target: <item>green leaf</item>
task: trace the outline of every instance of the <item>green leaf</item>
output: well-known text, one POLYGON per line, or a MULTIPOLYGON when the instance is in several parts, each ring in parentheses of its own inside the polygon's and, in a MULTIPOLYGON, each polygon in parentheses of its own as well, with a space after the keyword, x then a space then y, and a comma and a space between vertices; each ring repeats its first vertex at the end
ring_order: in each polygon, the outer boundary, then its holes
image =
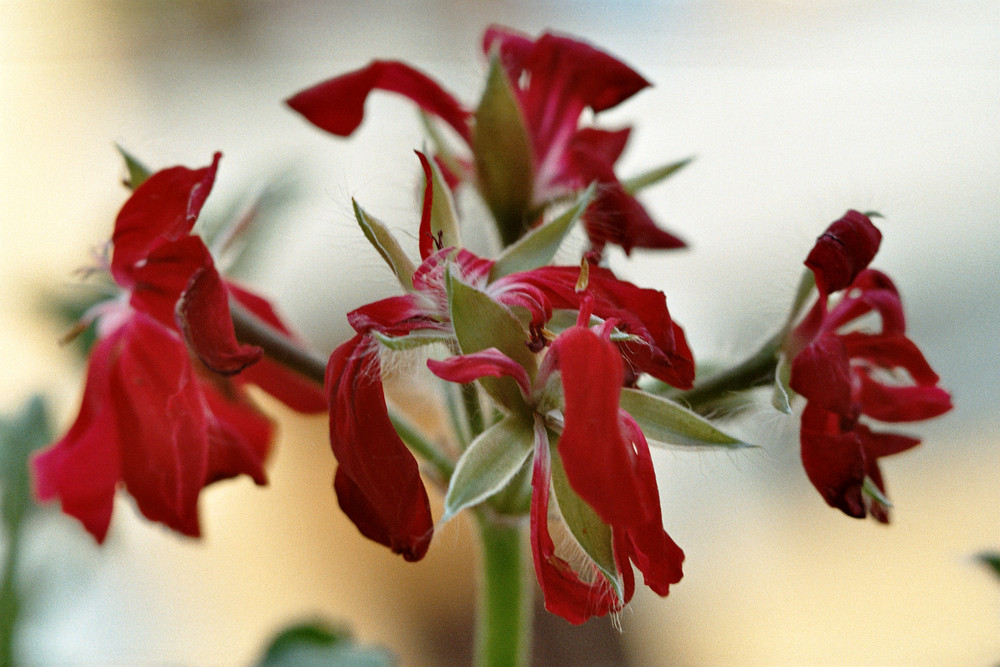
MULTIPOLYGON (((572 488, 567 477, 556 447, 552 447, 552 482, 560 512, 566 525, 579 545, 596 566, 615 591, 620 600, 624 602, 623 584, 617 569, 614 557, 611 529, 596 513, 572 488)), ((550 438, 556 438, 551 433, 550 438)))
POLYGON ((976 556, 977 559, 991 569, 994 574, 1000 579, 1000 552, 982 552, 976 556))
MULTIPOLYGON (((536 356, 529 350, 526 343, 531 337, 524 325, 504 306, 498 303, 481 291, 461 282, 449 268, 446 279, 450 315, 457 340, 462 354, 469 354, 494 347, 524 367, 530 379, 534 378, 537 368, 536 356)), ((485 377, 477 380, 488 395, 511 412, 527 414, 530 410, 523 398, 517 383, 510 377, 485 377)))
POLYGON ((52 438, 49 416, 44 399, 39 395, 35 395, 27 402, 20 412, 12 417, 0 420, 0 491, 2 491, 2 520, 9 532, 17 530, 24 517, 32 506, 32 499, 28 461, 33 452, 49 443, 52 438))
POLYGON ((461 243, 454 203, 451 191, 444 179, 438 164, 432 158, 425 158, 430 168, 432 176, 431 183, 431 197, 430 229, 433 239, 441 239, 441 247, 461 247, 461 243))
POLYGON ((476 112, 472 144, 480 192, 495 218, 502 243, 506 247, 521 237, 530 222, 527 218, 533 197, 534 165, 530 138, 517 99, 498 57, 494 56, 491 60, 486 88, 476 112))
POLYGON ((506 486, 519 471, 533 450, 534 432, 531 423, 526 421, 522 415, 508 417, 489 428, 473 440, 458 462, 445 496, 443 521, 447 521, 461 510, 482 502, 506 486))
POLYGON ((377 339, 380 344, 388 349, 395 351, 405 351, 432 344, 445 344, 451 340, 451 335, 445 332, 433 331, 419 331, 402 336, 395 337, 386 335, 376 331, 371 331, 372 335, 377 339))
POLYGON ((639 175, 622 181, 622 184, 627 193, 634 194, 643 189, 649 186, 657 183, 672 175, 689 164, 694 158, 690 157, 685 159, 668 164, 655 169, 650 170, 639 175))
POLYGON ((719 430, 707 419, 672 401, 640 390, 624 388, 620 396, 620 406, 632 415, 649 439, 663 443, 685 446, 736 449, 755 446, 732 437, 719 430))
POLYGON ((789 415, 793 413, 791 405, 792 398, 795 396, 795 392, 790 388, 790 379, 791 365, 785 354, 780 354, 776 366, 774 388, 771 401, 773 406, 778 410, 789 415))
POLYGON ((338 667, 388 667, 396 663, 386 650, 376 647, 361 647, 353 641, 349 632, 336 628, 332 628, 322 622, 307 622, 293 625, 282 631, 271 641, 259 663, 263 667, 310 667, 314 665, 326 665, 338 667))
POLYGON ((366 237, 379 253, 389 266, 403 287, 408 291, 413 291, 412 276, 416 268, 384 224, 363 210, 357 202, 352 198, 352 203, 356 218, 366 237))
POLYGON ((581 192, 571 207, 552 221, 534 228, 514 243, 506 248, 491 269, 490 281, 518 272, 531 270, 550 263, 566 234, 580 218, 593 199, 595 192, 595 185, 591 184, 588 188, 581 192))
POLYGON ((125 165, 128 172, 128 178, 123 183, 131 190, 137 189, 152 173, 150 169, 128 152, 121 146, 116 144, 116 148, 125 161, 125 165))

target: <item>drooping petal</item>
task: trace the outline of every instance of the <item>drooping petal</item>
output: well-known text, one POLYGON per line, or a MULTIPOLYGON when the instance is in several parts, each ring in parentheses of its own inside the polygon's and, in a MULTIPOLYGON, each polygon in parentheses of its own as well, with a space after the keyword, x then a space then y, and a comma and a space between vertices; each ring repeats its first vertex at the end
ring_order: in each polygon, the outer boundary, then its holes
POLYGON ((556 364, 561 373, 565 402, 564 417, 565 425, 557 446, 571 486, 611 526, 641 523, 648 520, 659 510, 655 487, 650 489, 639 482, 639 464, 631 442, 624 437, 619 415, 619 399, 624 373, 620 354, 614 346, 587 329, 580 327, 570 327, 553 342, 549 355, 557 355, 556 364))
POLYGON ((819 238, 805 261, 806 266, 813 271, 820 294, 825 295, 846 288, 871 261, 880 246, 881 234, 868 217, 851 209, 840 219, 831 224, 819 238))
POLYGON ((99 543, 103 543, 110 525, 116 488, 121 476, 120 468, 119 437, 110 388, 111 367, 121 333, 115 332, 98 341, 91 350, 82 402, 78 415, 70 429, 63 438, 33 457, 34 488, 38 499, 45 501, 59 498, 63 511, 79 520, 99 543))
POLYGON ((949 393, 937 386, 929 385, 892 386, 872 380, 867 374, 859 374, 860 388, 857 398, 862 407, 862 413, 877 420, 888 422, 908 422, 929 419, 943 414, 951 409, 952 405, 949 393))
POLYGON ((544 433, 544 427, 540 429, 536 425, 536 443, 532 479, 532 495, 530 511, 530 539, 536 576, 543 594, 546 609, 574 624, 581 624, 593 616, 602 616, 619 607, 617 596, 602 577, 597 576, 594 582, 589 584, 581 580, 566 561, 555 554, 555 547, 548 529, 548 519, 551 478, 551 464, 548 440, 544 433))
POLYGON ((802 462, 808 477, 816 489, 828 504, 855 518, 866 517, 866 509, 861 492, 866 472, 866 463, 859 437, 854 430, 841 430, 841 416, 808 403, 803 412, 800 438, 802 462))
POLYGON ((157 172, 140 185, 125 204, 119 213, 112 238, 114 249, 111 266, 112 274, 118 283, 127 287, 131 286, 130 272, 161 243, 186 237, 198 218, 202 207, 212 188, 221 154, 216 153, 210 166, 195 170, 182 167, 174 167, 157 172))
POLYGON ((209 257, 207 262, 193 274, 176 307, 176 317, 179 328, 192 350, 206 367, 212 371, 224 375, 232 375, 259 361, 263 355, 263 350, 257 346, 241 344, 237 341, 229 305, 229 293, 225 284, 219 275, 209 257))
POLYGON ((326 387, 330 410, 330 441, 338 465, 335 486, 341 508, 365 536, 385 545, 408 560, 418 560, 424 556, 431 540, 433 527, 428 498, 420 476, 416 461, 396 432, 387 414, 377 354, 369 353, 370 336, 359 334, 335 350, 327 366, 326 387))
POLYGON ((318 127, 339 136, 349 136, 363 121, 365 101, 373 91, 380 90, 400 94, 416 103, 421 109, 440 118, 454 129, 466 142, 470 141, 469 119, 471 113, 461 105, 458 100, 425 74, 404 63, 396 61, 375 60, 366 67, 331 79, 298 93, 287 101, 288 105, 318 127))
MULTIPOLYGON (((646 521, 635 525, 614 527, 614 531, 618 556, 619 567, 624 571, 630 566, 624 556, 627 552, 629 558, 644 575, 644 583, 657 594, 664 596, 668 594, 670 585, 679 582, 683 575, 682 567, 684 553, 663 528, 661 511, 657 502, 652 508, 650 518, 646 521)), ((621 418, 624 431, 635 448, 637 456, 636 482, 650 490, 651 495, 659 498, 654 468, 646 439, 638 425, 628 414, 622 411, 621 418)))

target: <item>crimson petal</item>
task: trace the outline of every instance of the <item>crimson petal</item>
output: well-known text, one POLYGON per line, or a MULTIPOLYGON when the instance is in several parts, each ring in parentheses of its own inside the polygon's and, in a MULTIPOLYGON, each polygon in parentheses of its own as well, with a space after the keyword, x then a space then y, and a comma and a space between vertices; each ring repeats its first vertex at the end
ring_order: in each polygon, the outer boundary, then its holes
POLYGON ((407 97, 425 111, 439 117, 457 131, 467 142, 472 143, 468 122, 471 115, 453 96, 425 74, 402 62, 375 60, 366 67, 331 79, 298 93, 287 101, 288 105, 318 127, 339 136, 348 136, 362 123, 366 98, 375 90, 393 92, 407 97))
POLYGON ((396 432, 387 414, 377 354, 368 352, 372 340, 367 334, 359 334, 333 351, 327 367, 326 388, 330 410, 330 441, 338 465, 335 486, 341 508, 365 536, 383 544, 410 561, 420 560, 425 554, 434 533, 428 498, 420 476, 416 461, 396 432))

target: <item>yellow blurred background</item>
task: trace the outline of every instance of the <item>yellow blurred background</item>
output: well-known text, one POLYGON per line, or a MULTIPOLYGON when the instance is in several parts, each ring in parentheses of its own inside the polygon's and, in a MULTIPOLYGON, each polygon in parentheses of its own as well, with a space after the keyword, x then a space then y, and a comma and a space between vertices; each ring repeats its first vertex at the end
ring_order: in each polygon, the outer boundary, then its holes
MULTIPOLYGON (((681 174, 643 196, 654 217, 688 240, 692 249, 671 256, 612 256, 612 267, 636 282, 665 291, 700 360, 733 360, 751 351, 782 315, 814 237, 847 208, 881 211, 884 240, 876 265, 892 275, 904 296, 911 333, 954 396, 957 409, 937 421, 910 427, 926 444, 883 465, 896 510, 891 527, 851 520, 828 508, 809 485, 797 460, 795 422, 765 408, 733 427, 764 447, 751 454, 655 453, 667 530, 686 551, 685 578, 665 600, 643 591, 620 618, 621 634, 604 618, 577 628, 549 620, 541 637, 540 664, 572 664, 582 650, 592 664, 677 665, 752 664, 992 664, 1000 660, 1000 585, 973 557, 983 549, 1000 549, 1000 448, 998 444, 1000 261, 1000 3, 785 1, 411 2, 0 0, 0 412, 11 412, 35 390, 52 396, 61 430, 72 420, 81 391, 80 367, 42 306, 50 294, 75 294, 76 270, 91 263, 90 250, 104 242, 124 197, 116 142, 154 167, 207 164, 216 149, 224 153, 218 184, 206 210, 218 212, 277 178, 296 192, 245 279, 273 298, 318 350, 326 354, 348 335, 345 311, 393 292, 392 278, 358 232, 350 211, 350 196, 412 238, 420 127, 409 105, 387 95, 371 99, 362 131, 347 141, 320 134, 283 106, 282 100, 306 86, 378 58, 407 59, 471 103, 483 79, 478 37, 494 21, 534 34, 548 28, 580 36, 621 57, 655 83, 604 121, 637 125, 621 171, 626 175, 692 154, 697 160, 681 174)), ((349 625, 361 641, 390 647, 408 666, 466 661, 475 583, 476 535, 462 519, 441 528, 425 561, 409 565, 362 538, 335 506, 325 420, 297 417, 262 398, 282 427, 266 490, 242 480, 214 486, 202 496, 204 540, 183 540, 139 519, 128 500, 120 499, 107 545, 98 549, 75 522, 49 512, 32 524, 25 578, 36 595, 22 623, 24 661, 35 664, 247 664, 273 631, 292 620, 319 615, 349 625)))

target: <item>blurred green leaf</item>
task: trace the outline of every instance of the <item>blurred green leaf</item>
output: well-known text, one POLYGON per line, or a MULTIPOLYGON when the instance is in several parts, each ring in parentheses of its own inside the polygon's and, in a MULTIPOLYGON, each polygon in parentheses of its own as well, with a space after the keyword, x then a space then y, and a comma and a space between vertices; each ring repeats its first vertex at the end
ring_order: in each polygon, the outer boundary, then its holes
POLYGON ((333 628, 321 622, 306 622, 293 625, 280 632, 270 643, 259 663, 260 667, 303 667, 322 666, 349 667, 387 667, 395 664, 394 658, 385 650, 377 647, 365 647, 357 645, 353 640, 349 632, 338 628, 333 628))
POLYGON ((634 194, 643 189, 659 182, 674 174, 687 165, 695 158, 690 157, 645 172, 636 176, 622 181, 622 184, 627 193, 634 194))
POLYGON ((152 171, 120 145, 115 145, 118 151, 124 159, 126 168, 128 173, 128 178, 124 181, 124 185, 133 191, 139 187, 151 175, 152 171))
POLYGON ((32 505, 28 461, 32 452, 49 443, 52 437, 48 412, 43 397, 36 395, 27 402, 20 412, 12 417, 0 419, 0 487, 3 491, 2 508, 3 521, 8 530, 16 530, 25 515, 32 505))
POLYGON ((985 565, 1000 579, 1000 552, 982 552, 976 556, 977 560, 978 560, 985 565))
POLYGON ((530 221, 526 219, 532 202, 534 183, 534 165, 531 143, 517 99, 498 57, 494 56, 491 60, 486 87, 475 115, 476 122, 472 141, 480 191, 496 221, 503 246, 511 245, 524 233, 530 221))

